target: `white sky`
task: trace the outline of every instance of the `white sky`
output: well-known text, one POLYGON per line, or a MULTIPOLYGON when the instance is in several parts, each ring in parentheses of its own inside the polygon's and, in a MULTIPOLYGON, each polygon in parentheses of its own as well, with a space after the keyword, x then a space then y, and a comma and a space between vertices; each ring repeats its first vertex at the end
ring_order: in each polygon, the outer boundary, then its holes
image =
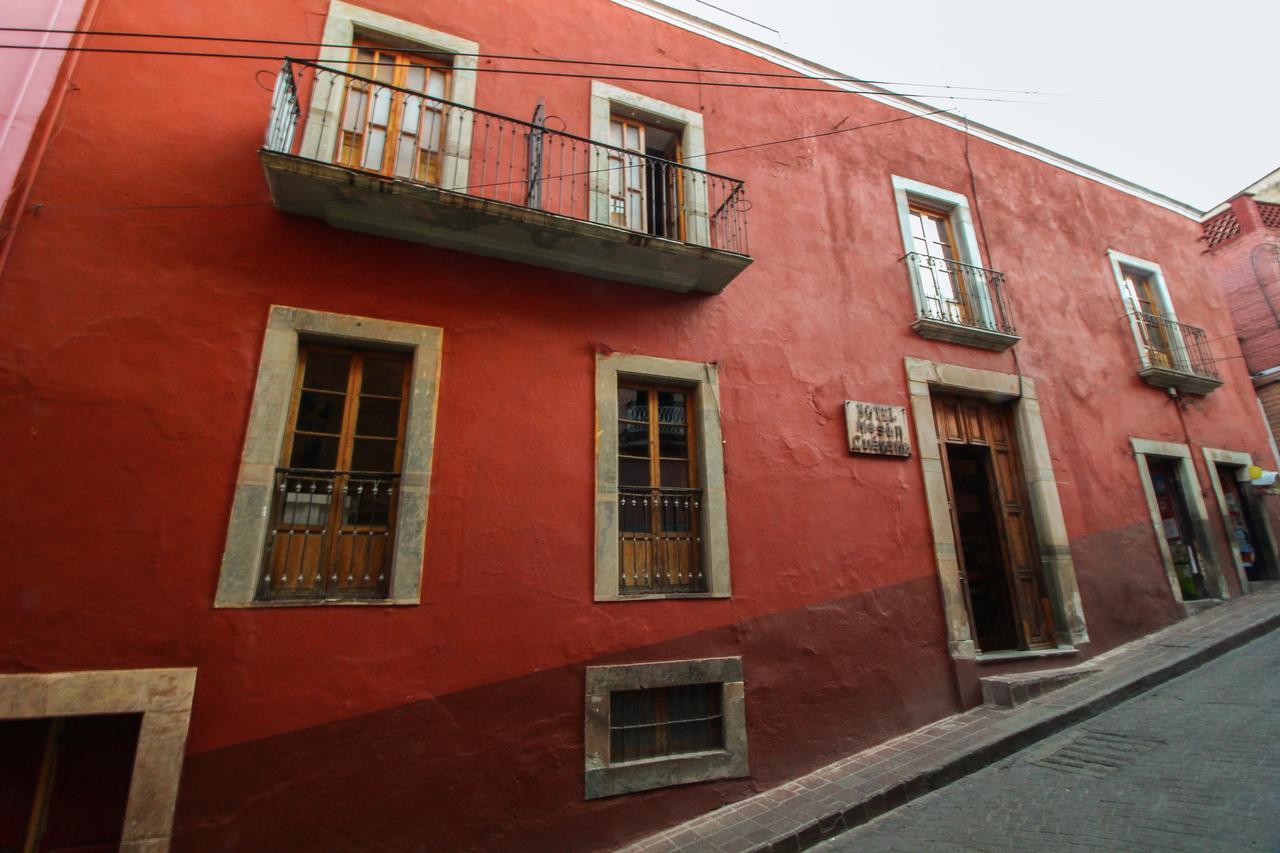
MULTIPOLYGON (((937 0, 858 2, 851 0, 710 0, 716 5, 781 31, 781 36, 723 14, 695 0, 663 0, 671 5, 852 76, 866 79, 1067 93, 1071 96, 965 92, 976 96, 1035 100, 1042 103, 996 103, 928 97, 922 99, 944 107, 954 105, 974 119, 1203 209, 1211 208, 1280 165, 1280 0, 1080 0, 1050 3, 1043 0, 937 0)), ((914 94, 941 90, 897 86, 914 94)))

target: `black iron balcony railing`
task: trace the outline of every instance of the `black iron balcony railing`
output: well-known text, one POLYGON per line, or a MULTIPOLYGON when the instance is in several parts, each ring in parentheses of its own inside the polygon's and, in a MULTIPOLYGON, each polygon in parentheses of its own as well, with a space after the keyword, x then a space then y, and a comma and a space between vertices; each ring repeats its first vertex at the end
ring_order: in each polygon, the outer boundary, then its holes
POLYGON ((1016 334, 1004 292, 1004 274, 999 272, 948 259, 913 252, 903 256, 919 298, 918 319, 950 323, 1012 336, 1016 334))
POLYGON ((619 587, 622 594, 652 594, 706 591, 707 587, 702 565, 701 513, 702 490, 694 488, 654 488, 619 487, 619 587))
POLYGON ((385 596, 388 588, 400 478, 399 474, 276 468, 271 518, 265 550, 262 598, 328 598, 385 596))
POLYGON ((377 174, 454 193, 534 209, 582 221, 615 226, 661 238, 747 255, 746 200, 742 181, 669 160, 549 128, 539 109, 531 123, 303 60, 285 60, 275 88, 264 147, 269 151, 377 174))
POLYGON ((1160 315, 1132 310, 1127 316, 1139 342, 1139 370, 1160 370, 1186 374, 1216 383, 1221 381, 1203 329, 1178 322, 1160 315))

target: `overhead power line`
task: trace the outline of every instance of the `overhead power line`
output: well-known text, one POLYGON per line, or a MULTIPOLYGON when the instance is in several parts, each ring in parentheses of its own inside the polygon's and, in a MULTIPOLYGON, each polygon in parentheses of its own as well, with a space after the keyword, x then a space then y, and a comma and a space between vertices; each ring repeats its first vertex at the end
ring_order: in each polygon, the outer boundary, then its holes
MULTIPOLYGON (((624 82, 647 82, 667 84, 741 89, 867 95, 889 95, 913 99, 932 98, 1007 103, 1048 103, 1043 101, 967 96, 936 93, 907 93, 885 89, 861 91, 829 87, 810 87, 651 77, 642 77, 592 73, 576 73, 522 69, 479 68, 472 69, 483 73, 605 80, 624 82)), ((83 46, 48 46, 0 44, 0 50, 6 49, 156 56, 230 59, 268 61, 282 61, 292 57, 273 54, 241 54, 210 52, 87 47, 83 46)), ((404 63, 386 62, 368 62, 359 64, 372 67, 407 67, 404 63)))
MULTIPOLYGON (((789 72, 779 72, 638 63, 531 55, 491 53, 466 53, 424 48, 396 48, 399 52, 430 56, 464 56, 485 59, 613 67, 620 68, 734 76, 743 76, 882 86, 903 86, 1011 94, 1078 97, 1067 93, 1014 89, 882 80, 870 80, 844 76, 826 76, 789 72)), ((187 34, 0 26, 0 32, 13 32, 76 35, 102 37, 221 42, 244 44, 262 44, 349 49, 352 45, 315 41, 187 34)), ((39 49, 36 46, 6 45, 2 47, 39 49)), ((239 58, 236 54, 215 54, 239 58)))

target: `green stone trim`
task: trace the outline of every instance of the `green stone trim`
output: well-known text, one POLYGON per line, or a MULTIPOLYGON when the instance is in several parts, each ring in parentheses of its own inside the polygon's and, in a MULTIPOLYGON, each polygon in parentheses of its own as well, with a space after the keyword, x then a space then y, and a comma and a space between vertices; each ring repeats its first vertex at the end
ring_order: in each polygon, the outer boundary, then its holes
POLYGON ((594 799, 667 786, 749 775, 745 713, 745 685, 741 657, 728 657, 595 667, 586 669, 585 760, 585 799, 594 799), (617 764, 610 761, 610 692, 615 691, 665 687, 719 682, 722 686, 722 701, 724 748, 617 764))
POLYGON ((596 500, 595 601, 622 601, 661 598, 727 598, 731 593, 719 386, 715 364, 630 355, 614 354, 596 356, 596 500), (690 594, 624 596, 619 592, 617 435, 618 431, 617 390, 619 377, 682 384, 696 390, 697 465, 703 491, 703 564, 708 580, 707 592, 690 594))
MULTIPOLYGON (((433 451, 443 331, 434 327, 273 305, 270 310, 243 450, 214 607, 287 606, 294 602, 255 601, 268 528, 274 470, 280 460, 301 337, 325 339, 351 345, 397 346, 414 352, 398 512, 388 597, 373 604, 419 604, 433 451)), ((296 604, 313 607, 317 602, 308 601, 296 604)), ((347 604, 338 600, 320 603, 347 604)))

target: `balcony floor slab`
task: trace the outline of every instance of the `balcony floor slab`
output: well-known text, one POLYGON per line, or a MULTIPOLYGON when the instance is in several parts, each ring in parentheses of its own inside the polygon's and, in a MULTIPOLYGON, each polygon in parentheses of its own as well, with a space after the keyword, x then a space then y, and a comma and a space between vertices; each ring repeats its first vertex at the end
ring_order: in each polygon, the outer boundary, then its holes
POLYGON ((260 154, 273 204, 281 211, 323 219, 336 227, 610 280, 679 292, 719 293, 752 262, 746 255, 676 241, 593 222, 584 221, 518 205, 445 190, 263 149, 260 154))

